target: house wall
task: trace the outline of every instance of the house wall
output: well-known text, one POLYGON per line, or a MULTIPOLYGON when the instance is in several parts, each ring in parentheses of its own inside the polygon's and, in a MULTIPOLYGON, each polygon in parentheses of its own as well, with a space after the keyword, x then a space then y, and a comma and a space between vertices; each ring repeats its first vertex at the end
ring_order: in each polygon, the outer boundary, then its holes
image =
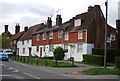
POLYGON ((22 41, 18 41, 17 45, 17 49, 20 49, 18 50, 20 51, 17 50, 17 53, 20 53, 16 55, 23 56, 29 56, 29 51, 28 47, 31 47, 32 40, 30 39, 28 44, 27 40, 24 40, 24 45, 22 45, 22 41), (25 53, 23 53, 23 48, 25 48, 25 53))

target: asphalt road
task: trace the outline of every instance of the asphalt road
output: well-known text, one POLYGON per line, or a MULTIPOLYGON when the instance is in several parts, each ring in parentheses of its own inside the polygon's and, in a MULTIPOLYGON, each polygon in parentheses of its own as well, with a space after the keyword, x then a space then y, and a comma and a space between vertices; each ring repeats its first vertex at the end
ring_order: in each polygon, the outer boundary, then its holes
MULTIPOLYGON (((96 79, 92 80, 94 79, 89 80, 91 79, 75 79, 61 75, 56 73, 45 71, 41 68, 38 69, 38 68, 31 67, 24 64, 20 64, 12 61, 7 62, 3 61, 4 62, 0 62, 0 80, 2 76, 2 81, 48 81, 46 80, 51 81, 101 81, 101 80, 100 78, 100 80, 98 79, 94 80, 96 79), (1 70, 2 68, 2 72, 1 74, 1 70)), ((117 80, 102 80, 103 81, 119 81, 117 80)))

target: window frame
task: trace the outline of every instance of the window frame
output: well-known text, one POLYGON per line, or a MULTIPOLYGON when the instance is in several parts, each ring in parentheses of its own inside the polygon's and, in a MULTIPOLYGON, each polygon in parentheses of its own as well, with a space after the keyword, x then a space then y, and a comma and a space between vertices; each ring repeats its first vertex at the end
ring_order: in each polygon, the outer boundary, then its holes
POLYGON ((69 40, 69 33, 67 31, 65 34, 65 40, 69 40))
POLYGON ((78 19, 74 20, 74 26, 77 27, 75 26, 80 26, 81 24, 81 19, 78 19))
POLYGON ((44 32, 43 35, 43 40, 46 40, 46 32, 44 32))
POLYGON ((83 32, 82 31, 78 31, 78 39, 83 39, 83 32))
POLYGON ((49 45, 49 51, 53 51, 54 46, 53 45, 49 45))
POLYGON ((63 30, 59 30, 58 33, 58 38, 62 38, 63 30))
POLYGON ((36 37, 36 41, 39 41, 40 39, 40 34, 37 34, 36 37))
POLYGON ((23 54, 25 54, 25 48, 23 48, 23 54))
POLYGON ((24 40, 22 40, 22 45, 24 45, 24 40))
POLYGON ((77 52, 83 52, 83 44, 77 44, 77 52), (80 45, 81 45, 81 46, 80 47, 80 45))
POLYGON ((49 39, 53 39, 53 31, 50 31, 49 34, 49 39))
POLYGON ((36 52, 39 52, 39 46, 36 46, 36 52))

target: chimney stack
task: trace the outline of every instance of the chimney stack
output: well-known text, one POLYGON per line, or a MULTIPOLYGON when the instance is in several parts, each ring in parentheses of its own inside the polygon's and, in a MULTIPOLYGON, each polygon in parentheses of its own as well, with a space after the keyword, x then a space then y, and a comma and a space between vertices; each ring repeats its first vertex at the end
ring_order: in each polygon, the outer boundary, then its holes
POLYGON ((48 17, 47 24, 47 28, 53 27, 52 26, 52 21, 50 17, 48 17))
POLYGON ((89 6, 88 8, 88 12, 93 10, 95 8, 93 6, 89 6))
POLYGON ((20 33, 20 27, 18 22, 15 27, 15 33, 16 35, 19 31, 20 33))
POLYGON ((25 28, 24 26, 24 31, 25 33, 28 29, 27 25, 25 28))
POLYGON ((5 25, 5 32, 9 31, 8 30, 8 25, 5 25))
POLYGON ((57 15, 56 20, 56 24, 57 26, 61 24, 62 24, 62 20, 61 15, 57 15))
POLYGON ((117 34, 117 41, 118 49, 120 49, 120 20, 116 20, 116 24, 117 34))

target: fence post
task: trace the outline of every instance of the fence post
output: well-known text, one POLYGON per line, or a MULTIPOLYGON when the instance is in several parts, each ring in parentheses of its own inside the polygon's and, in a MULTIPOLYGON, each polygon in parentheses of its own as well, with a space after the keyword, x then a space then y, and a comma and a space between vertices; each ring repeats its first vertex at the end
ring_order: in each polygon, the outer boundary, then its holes
POLYGON ((56 66, 58 65, 57 62, 57 60, 55 60, 56 66))

